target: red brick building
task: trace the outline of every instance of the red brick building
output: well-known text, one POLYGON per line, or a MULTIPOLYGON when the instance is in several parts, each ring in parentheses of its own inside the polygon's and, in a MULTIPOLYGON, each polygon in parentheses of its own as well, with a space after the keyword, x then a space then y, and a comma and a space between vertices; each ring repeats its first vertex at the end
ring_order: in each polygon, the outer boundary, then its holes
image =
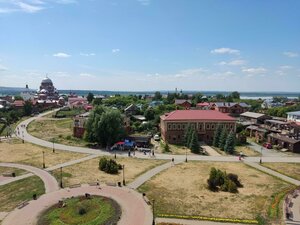
POLYGON ((179 99, 175 99, 175 105, 178 106, 182 107, 186 109, 190 109, 192 104, 190 100, 179 99))
POLYGON ((249 111, 250 107, 248 104, 244 103, 225 102, 224 102, 214 102, 216 103, 211 103, 210 108, 210 109, 222 112, 223 113, 238 114, 238 115, 245 112, 249 111))
POLYGON ((173 144, 182 144, 186 127, 190 124, 192 128, 196 129, 198 136, 199 141, 203 141, 211 145, 213 139, 214 133, 218 125, 224 126, 228 129, 228 133, 231 130, 235 131, 236 127, 236 120, 226 114, 222 113, 218 111, 208 110, 177 110, 161 116, 160 118, 161 120, 160 124, 161 134, 162 139, 167 142, 173 144))

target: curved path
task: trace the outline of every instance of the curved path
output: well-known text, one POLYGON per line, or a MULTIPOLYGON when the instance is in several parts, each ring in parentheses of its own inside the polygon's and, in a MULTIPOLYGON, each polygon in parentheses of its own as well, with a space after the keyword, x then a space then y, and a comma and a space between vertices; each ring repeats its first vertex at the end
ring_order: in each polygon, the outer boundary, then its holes
POLYGON ((141 194, 139 194, 134 191, 127 188, 111 187, 105 186, 100 189, 94 186, 84 186, 79 188, 69 189, 63 189, 41 196, 38 200, 34 201, 35 200, 30 201, 29 205, 21 209, 16 209, 8 215, 2 223, 2 225, 35 225, 37 221, 38 215, 46 209, 57 203, 64 198, 69 198, 73 196, 79 196, 88 193, 92 195, 99 195, 111 198, 118 202, 122 209, 122 215, 118 225, 150 225, 153 219, 150 207, 146 203, 143 199, 141 194))
MULTIPOLYGON (((57 182, 55 178, 50 174, 48 172, 38 168, 26 165, 11 163, 0 163, 0 166, 3 167, 11 167, 25 170, 30 172, 36 175, 41 178, 44 183, 46 193, 54 192, 55 191, 59 190, 59 187, 57 182)), ((28 176, 27 174, 26 176, 28 176)))
MULTIPOLYGON (((51 148, 53 147, 53 143, 34 137, 28 133, 26 128, 30 122, 35 120, 40 117, 41 117, 46 115, 54 111, 51 111, 41 114, 36 117, 32 117, 22 122, 17 126, 16 130, 16 134, 18 137, 34 144, 46 147, 51 148)), ((81 153, 85 153, 99 155, 112 155, 114 152, 109 152, 105 150, 80 147, 71 146, 60 144, 55 143, 55 149, 61 150, 81 153)), ((192 155, 188 155, 188 160, 211 161, 223 161, 234 162, 238 161, 238 158, 234 156, 206 156, 192 155)), ((277 156, 272 155, 272 156, 263 156, 263 162, 295 162, 300 163, 300 156, 277 156)), ((155 155, 155 159, 162 159, 171 160, 173 157, 175 160, 184 161, 185 159, 185 155, 156 154, 155 155)), ((247 157, 245 161, 254 162, 259 162, 260 157, 247 157)), ((137 152, 135 156, 139 158, 148 158, 150 157, 139 152, 137 152)), ((127 157, 127 152, 118 152, 117 154, 122 157, 127 157)))

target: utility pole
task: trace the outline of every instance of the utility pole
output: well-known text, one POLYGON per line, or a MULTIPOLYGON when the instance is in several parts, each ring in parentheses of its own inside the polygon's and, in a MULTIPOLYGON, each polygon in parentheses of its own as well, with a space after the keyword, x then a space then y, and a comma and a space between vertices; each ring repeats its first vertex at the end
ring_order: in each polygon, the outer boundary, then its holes
POLYGON ((186 150, 186 157, 185 161, 187 164, 187 147, 186 150))
POLYGON ((60 167, 60 187, 63 188, 63 183, 62 178, 63 180, 62 175, 62 167, 60 167))
POLYGON ((54 138, 52 139, 53 145, 53 153, 55 153, 54 142, 54 138))
POLYGON ((155 201, 153 198, 152 202, 153 202, 152 206, 153 214, 153 220, 152 225, 155 225, 155 210, 154 209, 155 205, 155 201))
POLYGON ((126 185, 125 180, 125 165, 123 165, 122 169, 123 167, 123 185, 125 186, 126 185))
POLYGON ((47 168, 45 166, 45 152, 43 150, 42 154, 43 152, 43 168, 47 168))

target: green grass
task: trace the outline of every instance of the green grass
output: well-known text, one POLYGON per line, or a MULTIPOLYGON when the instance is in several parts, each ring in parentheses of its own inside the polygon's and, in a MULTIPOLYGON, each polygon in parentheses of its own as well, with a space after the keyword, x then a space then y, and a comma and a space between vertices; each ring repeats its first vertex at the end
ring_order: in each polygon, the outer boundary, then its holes
POLYGON ((57 111, 56 116, 57 117, 71 117, 81 114, 85 112, 85 110, 81 109, 73 109, 69 110, 63 110, 57 111))
POLYGON ((45 193, 45 190, 44 185, 41 179, 35 176, 33 177, 27 178, 22 180, 16 181, 12 183, 1 186, 0 187, 0 211, 10 211, 14 209, 20 203, 26 200, 31 200, 33 195, 33 194, 37 194, 37 196, 39 196, 45 193))
POLYGON ((38 221, 38 225, 90 225, 109 224, 113 224, 117 222, 121 212, 120 208, 117 203, 110 199, 103 197, 93 196, 89 200, 84 197, 80 197, 68 199, 65 201, 66 207, 59 207, 56 205, 45 211, 38 221))
POLYGON ((15 173, 16 176, 19 176, 24 174, 27 173, 25 170, 15 168, 7 167, 0 167, 0 175, 4 174, 5 173, 15 173))

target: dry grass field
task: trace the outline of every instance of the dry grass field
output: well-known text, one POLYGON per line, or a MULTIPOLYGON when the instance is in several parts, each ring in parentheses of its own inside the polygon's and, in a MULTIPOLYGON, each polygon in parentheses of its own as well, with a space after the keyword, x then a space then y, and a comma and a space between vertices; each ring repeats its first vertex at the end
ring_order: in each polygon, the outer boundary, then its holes
POLYGON ((298 180, 300 180, 300 163, 263 163, 263 166, 267 167, 280 173, 298 180))
MULTIPOLYGON (((119 174, 115 175, 108 174, 98 169, 99 164, 99 160, 101 157, 93 159, 71 166, 63 168, 64 177, 63 180, 65 186, 68 186, 80 183, 87 183, 94 182, 98 179, 102 183, 111 182, 115 183, 116 182, 122 182, 122 172, 120 169, 119 174)), ((116 159, 117 163, 125 166, 125 179, 127 184, 137 177, 141 174, 154 167, 162 164, 167 161, 161 160, 149 160, 143 159, 125 158, 121 157, 116 159)), ((58 178, 60 177, 59 172, 60 170, 53 171, 54 175, 58 178)))
POLYGON ((45 154, 45 161, 46 167, 52 166, 72 160, 82 158, 86 156, 85 154, 76 153, 72 153, 64 151, 60 151, 56 150, 53 154, 52 149, 46 148, 31 144, 26 142, 23 144, 21 140, 17 139, 12 139, 11 143, 7 142, 0 142, 0 162, 10 162, 26 164, 34 166, 41 168, 43 163, 42 159, 44 150, 45 154))
POLYGON ((32 135, 36 137, 47 141, 51 141, 54 139, 55 142, 68 145, 77 146, 85 146, 89 143, 86 142, 82 139, 80 139, 73 137, 73 120, 70 118, 59 119, 49 118, 42 117, 32 122, 28 125, 28 132, 32 135))
POLYGON ((16 176, 19 176, 24 174, 28 172, 26 171, 21 169, 6 167, 0 167, 0 176, 5 173, 11 173, 9 174, 14 173, 15 173, 16 176))
POLYGON ((276 193, 293 187, 284 182, 266 174, 262 173, 243 164, 239 163, 211 162, 190 162, 186 164, 181 164, 171 168, 161 173, 140 187, 138 191, 147 193, 148 199, 156 199, 156 213, 163 214, 188 215, 198 215, 212 217, 249 219, 254 219, 259 214, 265 214, 272 202, 272 195, 276 193), (239 188, 239 193, 235 194, 224 192, 212 192, 207 189, 207 182, 211 166, 225 171, 228 173, 236 173, 244 186, 243 188, 239 188))

